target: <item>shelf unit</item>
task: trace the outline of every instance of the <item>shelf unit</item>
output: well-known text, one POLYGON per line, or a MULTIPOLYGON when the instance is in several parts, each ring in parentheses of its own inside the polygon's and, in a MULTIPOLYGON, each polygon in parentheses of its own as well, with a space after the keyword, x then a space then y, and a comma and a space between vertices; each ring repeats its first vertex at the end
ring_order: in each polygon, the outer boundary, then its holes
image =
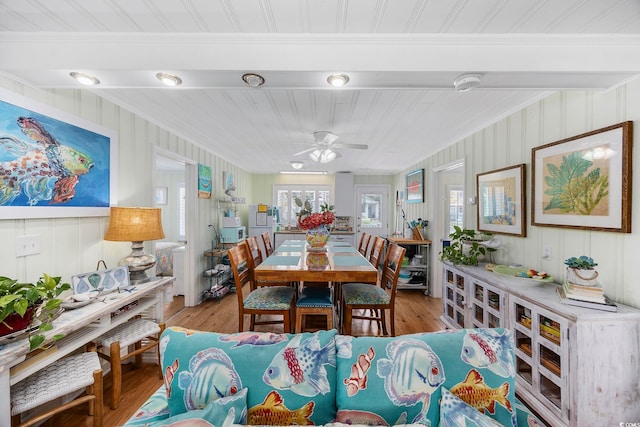
POLYGON ((220 264, 223 258, 228 252, 224 249, 217 249, 212 243, 212 249, 205 251, 204 256, 208 261, 208 269, 203 272, 203 277, 208 281, 209 285, 208 289, 204 291, 203 299, 213 298, 218 300, 230 292, 233 282, 233 276, 231 268, 221 271, 214 270, 214 267, 218 264, 220 264))
POLYGON ((398 283, 397 289, 423 289, 425 295, 429 295, 430 291, 430 256, 431 240, 416 240, 390 237, 388 240, 406 248, 407 249, 406 256, 412 259, 417 254, 423 255, 419 264, 411 264, 401 267, 408 269, 411 273, 412 278, 416 276, 423 278, 419 283, 398 283))
POLYGON ((622 420, 640 420, 640 405, 636 405, 638 381, 640 377, 640 361, 637 356, 640 345, 640 310, 619 304, 617 313, 589 309, 561 304, 556 291, 557 284, 536 282, 526 279, 502 276, 479 267, 443 265, 443 306, 442 321, 451 328, 504 327, 514 332, 515 346, 517 392, 521 400, 537 412, 549 425, 567 426, 616 425, 622 420))

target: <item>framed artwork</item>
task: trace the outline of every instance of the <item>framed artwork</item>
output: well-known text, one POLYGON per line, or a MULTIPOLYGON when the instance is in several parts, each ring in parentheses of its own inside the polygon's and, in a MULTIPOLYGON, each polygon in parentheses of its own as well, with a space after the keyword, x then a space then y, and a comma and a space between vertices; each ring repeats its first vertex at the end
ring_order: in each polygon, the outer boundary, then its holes
POLYGON ((198 198, 211 198, 212 194, 212 176, 211 167, 203 164, 198 164, 198 198))
POLYGON ((168 201, 167 199, 168 195, 168 188, 166 187, 156 187, 155 192, 155 204, 158 205, 167 205, 168 201))
POLYGON ((223 172, 223 187, 224 193, 228 196, 233 197, 233 193, 236 189, 234 182, 233 174, 230 172, 223 172))
POLYGON ((532 225, 631 233, 631 205, 632 139, 633 123, 628 121, 537 147, 532 149, 532 225))
POLYGON ((477 175, 477 217, 478 231, 497 233, 526 237, 526 208, 525 185, 525 164, 517 165, 483 173, 477 175))
POLYGON ((0 90, 0 219, 102 216, 108 216, 110 206, 116 204, 117 148, 115 132, 53 108, 4 90, 0 90))
POLYGON ((407 203, 424 203, 424 169, 418 169, 406 175, 405 179, 406 195, 406 199, 407 203))

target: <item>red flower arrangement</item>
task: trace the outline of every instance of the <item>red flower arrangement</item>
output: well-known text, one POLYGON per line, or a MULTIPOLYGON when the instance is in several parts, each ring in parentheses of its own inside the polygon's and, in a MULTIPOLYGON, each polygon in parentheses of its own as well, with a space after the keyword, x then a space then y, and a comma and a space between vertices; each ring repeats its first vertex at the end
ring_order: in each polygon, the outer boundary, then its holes
POLYGON ((322 225, 330 225, 335 221, 335 216, 333 212, 334 206, 326 203, 321 205, 321 212, 311 213, 311 205, 308 200, 303 203, 298 197, 294 200, 298 206, 302 208, 298 215, 298 227, 301 229, 307 230, 319 227, 322 225))

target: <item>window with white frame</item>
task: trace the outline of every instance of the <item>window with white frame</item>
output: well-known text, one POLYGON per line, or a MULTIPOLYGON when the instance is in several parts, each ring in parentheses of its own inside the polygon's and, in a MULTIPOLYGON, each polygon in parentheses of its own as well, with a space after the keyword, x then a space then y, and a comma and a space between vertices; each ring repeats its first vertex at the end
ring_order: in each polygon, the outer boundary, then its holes
POLYGON ((179 183, 178 186, 179 213, 179 240, 186 240, 186 196, 185 183, 179 183))
POLYGON ((297 221, 297 213, 302 209, 295 204, 296 197, 304 201, 306 200, 310 202, 314 212, 319 212, 321 204, 326 203, 330 204, 330 197, 331 187, 327 185, 274 185, 274 204, 278 207, 280 214, 280 223, 285 224, 296 225, 297 221))

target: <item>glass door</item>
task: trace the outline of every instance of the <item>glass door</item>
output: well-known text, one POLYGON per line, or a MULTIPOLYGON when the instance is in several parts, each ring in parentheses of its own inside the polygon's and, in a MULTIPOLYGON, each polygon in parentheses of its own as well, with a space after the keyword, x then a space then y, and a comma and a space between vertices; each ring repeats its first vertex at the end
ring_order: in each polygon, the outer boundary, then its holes
POLYGON ((389 211, 388 213, 389 189, 387 186, 356 186, 356 218, 355 222, 356 228, 356 247, 359 243, 363 232, 368 233, 373 236, 379 235, 386 237, 389 229, 388 225, 389 211))

